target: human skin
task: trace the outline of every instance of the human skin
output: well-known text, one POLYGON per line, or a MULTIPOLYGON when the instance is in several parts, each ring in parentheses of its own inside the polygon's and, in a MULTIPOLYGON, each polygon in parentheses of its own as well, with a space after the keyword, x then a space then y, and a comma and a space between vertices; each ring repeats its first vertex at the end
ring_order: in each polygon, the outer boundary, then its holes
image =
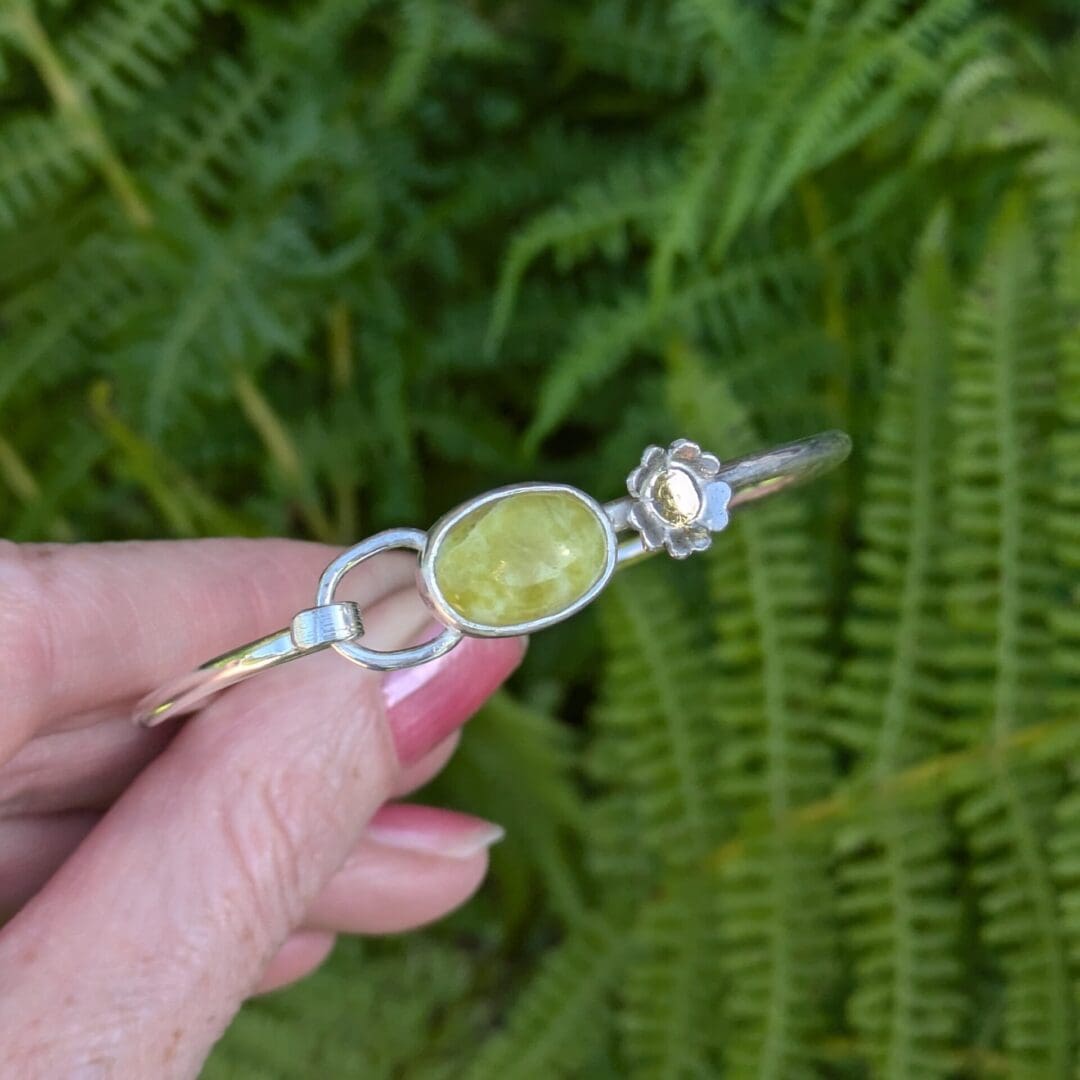
MULTIPOLYGON (((466 639, 450 654, 423 666, 385 675, 362 671, 329 650, 233 687, 192 718, 147 731, 130 724, 132 704, 157 685, 217 654, 286 625, 296 611, 311 605, 315 581, 335 550, 295 541, 210 540, 90 545, 0 545, 0 919, 11 916, 0 930, 0 1075, 23 1079, 193 1077, 245 998, 300 979, 326 959, 337 933, 400 933, 440 917, 470 897, 485 875, 488 847, 502 835, 497 826, 466 814, 396 802, 440 770, 453 751, 459 727, 517 666, 525 648, 521 639, 466 639)), ((349 576, 347 593, 364 611, 367 645, 392 649, 430 636, 432 628, 413 586, 415 560, 390 554, 364 563, 349 576)))

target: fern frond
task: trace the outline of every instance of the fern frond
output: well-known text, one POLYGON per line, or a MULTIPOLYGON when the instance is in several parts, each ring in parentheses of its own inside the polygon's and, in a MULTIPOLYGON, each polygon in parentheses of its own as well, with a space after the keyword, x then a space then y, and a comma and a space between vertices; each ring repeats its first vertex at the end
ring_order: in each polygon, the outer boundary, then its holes
POLYGON ((710 1022, 718 960, 714 883, 699 869, 707 851, 718 842, 724 825, 718 770, 718 730, 712 715, 712 674, 704 652, 695 645, 705 630, 679 600, 661 567, 643 567, 632 582, 610 585, 600 606, 606 657, 600 698, 591 715, 595 736, 590 751, 591 774, 607 794, 594 806, 589 834, 599 880, 621 897, 621 904, 644 903, 635 916, 626 975, 622 983, 619 1021, 633 1077, 704 1075, 710 1046, 714 1045, 710 1022), (646 899, 658 884, 664 895, 654 900, 646 899))
POLYGON ((92 171, 90 148, 77 130, 58 120, 48 120, 34 115, 12 119, 0 129, 0 226, 10 228, 59 197, 64 191, 84 180, 92 171))
POLYGON ((437 61, 455 56, 490 59, 505 55, 506 48, 493 28, 467 7, 444 0, 406 0, 398 5, 402 25, 393 36, 398 48, 384 79, 378 109, 384 120, 394 119, 419 98, 426 79, 437 61))
MULTIPOLYGON (((794 807, 819 797, 829 788, 831 768, 816 712, 821 707, 823 664, 815 643, 823 628, 818 590, 812 581, 811 560, 797 503, 776 510, 756 509, 733 527, 722 559, 713 559, 710 576, 719 632, 720 717, 727 731, 723 786, 735 809, 748 816, 760 814, 779 824, 794 807)), ((722 879, 723 968, 734 989, 723 1002, 729 1034, 727 1052, 732 1075, 785 1078, 805 1074, 814 1039, 826 1028, 821 994, 834 978, 827 846, 813 838, 798 839, 779 833, 751 847, 745 860, 728 868, 722 879)))
POLYGON ((74 80, 86 92, 125 107, 132 107, 138 101, 138 91, 161 84, 169 68, 192 46, 205 11, 220 6, 220 0, 110 0, 97 7, 89 17, 81 20, 58 45, 74 80))
MULTIPOLYGON (((1059 408, 1059 423, 1053 443, 1055 473, 1053 496, 1053 545, 1058 564, 1065 573, 1065 589, 1051 613, 1051 627, 1054 637, 1054 665, 1058 678, 1055 688, 1054 711, 1072 725, 1080 711, 1080 339, 1075 322, 1080 306, 1080 227, 1076 227, 1061 245, 1062 254, 1057 270, 1057 291, 1068 317, 1062 338, 1059 408)), ((1074 766, 1069 772, 1069 788, 1056 809, 1053 847, 1055 878, 1060 891, 1061 921, 1069 950, 1070 972, 1074 984, 1073 1003, 1074 1015, 1080 1015, 1080 794, 1076 790, 1077 773, 1074 766)))
POLYGON ((461 805, 506 827, 507 839, 493 854, 493 869, 503 902, 503 915, 510 924, 535 909, 539 887, 551 898, 554 910, 570 922, 584 910, 582 883, 570 853, 570 840, 584 829, 585 808, 573 784, 576 741, 565 724, 500 692, 470 722, 468 733, 455 757, 453 768, 439 786, 453 805, 461 805))
POLYGON ((672 5, 660 0, 600 0, 590 6, 587 14, 578 15, 571 23, 566 41, 573 62, 624 80, 645 92, 674 95, 685 90, 696 75, 701 51, 693 26, 685 20, 673 17, 672 5))
POLYGON ((695 643, 702 633, 698 621, 685 611, 658 567, 641 568, 630 585, 618 581, 609 587, 600 605, 607 658, 601 696, 593 715, 598 738, 614 748, 621 776, 620 791, 633 793, 642 828, 636 842, 662 865, 683 868, 696 864, 716 841, 721 822, 716 811, 718 785, 715 754, 716 731, 710 714, 712 675, 695 643))
POLYGON ((493 306, 487 342, 488 350, 494 350, 503 336, 514 306, 521 281, 532 263, 549 250, 559 271, 564 271, 597 252, 614 262, 625 258, 634 232, 647 229, 659 208, 659 195, 670 184, 671 168, 664 158, 619 160, 601 179, 588 181, 572 191, 564 201, 536 216, 514 235, 504 260, 493 306))
POLYGON ((621 983, 619 1023, 623 1037, 624 1055, 630 1066, 627 1075, 635 1080, 666 1080, 673 1077, 715 1076, 717 1039, 713 1011, 716 998, 717 962, 720 951, 714 882, 699 874, 669 882, 666 892, 646 905, 633 928, 627 972, 621 983))
POLYGON ((467 999, 473 974, 468 954, 462 949, 416 936, 407 949, 356 939, 341 939, 328 963, 299 987, 248 1002, 200 1074, 210 1080, 291 1080, 315 1076, 388 1077, 412 1070, 429 1055, 433 1067, 422 1074, 429 1079, 450 1080, 450 1074, 438 1070, 472 1041, 478 1018, 467 999))
MULTIPOLYGON (((941 710, 933 706, 934 666, 944 642, 940 627, 940 561, 945 539, 942 515, 948 430, 945 415, 953 300, 941 221, 932 223, 904 301, 904 331, 884 395, 869 467, 860 531, 862 576, 847 625, 854 652, 832 694, 840 719, 834 730, 858 755, 865 782, 872 787, 943 747, 941 710)), ((882 1078, 946 1076, 951 1068, 949 1053, 963 1017, 958 956, 961 915, 951 849, 953 838, 943 812, 935 807, 911 809, 887 797, 873 798, 858 825, 859 846, 841 868, 846 929, 855 959, 855 985, 848 1012, 882 1078)))
POLYGON ((159 129, 159 155, 164 161, 162 186, 164 190, 194 190, 213 199, 222 198, 245 161, 250 159, 270 126, 283 97, 286 78, 283 72, 271 63, 251 70, 230 57, 218 57, 200 87, 196 98, 184 115, 165 118, 159 129))
MULTIPOLYGON (((833 768, 820 723, 826 662, 819 643, 824 629, 822 589, 816 575, 802 507, 796 500, 780 500, 739 513, 708 562, 710 597, 717 627, 718 722, 723 726, 722 789, 729 807, 745 821, 762 820, 773 826, 761 840, 749 843, 745 856, 724 866, 720 891, 723 974, 731 988, 722 1001, 723 1047, 729 1076, 791 1078, 812 1074, 813 1045, 828 1023, 823 1001, 834 978, 835 954, 827 844, 819 837, 795 836, 781 827, 791 812, 830 790, 833 768)), ((722 381, 706 374, 692 354, 680 356, 671 379, 675 406, 688 430, 721 454, 741 451, 754 440, 744 415, 722 381)))
POLYGON ((1061 245, 1062 253, 1057 270, 1059 295, 1065 314, 1061 343, 1061 361, 1058 402, 1059 422, 1053 443, 1054 475, 1053 544, 1058 563, 1065 573, 1065 590, 1061 601, 1052 609, 1052 625, 1056 647, 1056 667, 1062 683, 1060 712, 1072 711, 1080 700, 1080 336, 1077 332, 1077 321, 1080 310, 1080 226, 1079 222, 1061 245))
POLYGON ((581 1075, 579 1068, 605 1033, 604 1028, 610 1021, 609 995, 624 966, 627 949, 624 926, 609 916, 598 914, 584 917, 569 937, 545 956, 540 969, 512 1007, 502 1031, 488 1041, 461 1075, 462 1080, 532 1080, 536 1078, 581 1075))
POLYGON ((556 428, 583 393, 610 378, 628 358, 633 348, 647 344, 658 331, 679 328, 691 331, 705 324, 714 338, 737 339, 739 324, 753 312, 772 304, 795 286, 812 261, 804 251, 796 250, 749 254, 718 274, 706 274, 674 290, 658 309, 636 291, 628 291, 608 305, 585 308, 570 334, 570 340, 550 366, 539 389, 533 420, 524 437, 525 448, 533 450, 556 428))
POLYGON ((770 77, 761 74, 749 85, 756 98, 743 106, 758 118, 751 137, 743 142, 726 166, 726 178, 710 249, 714 259, 722 256, 746 222, 763 220, 775 211, 801 177, 824 167, 874 131, 895 120, 907 102, 927 94, 945 74, 922 54, 936 46, 939 37, 957 29, 974 10, 973 0, 932 0, 902 15, 891 9, 879 17, 848 20, 832 34, 816 35, 812 32, 776 40, 760 55, 770 77))
POLYGON ((164 212, 153 241, 152 263, 158 275, 152 283, 154 302, 148 302, 138 323, 118 328, 117 367, 126 373, 128 390, 138 388, 148 429, 160 432, 178 391, 195 387, 199 370, 225 360, 253 362, 273 351, 296 354, 309 327, 312 313, 302 314, 299 296, 319 280, 339 272, 341 264, 317 251, 304 227, 290 214, 271 214, 268 220, 247 217, 222 230, 213 226, 192 207, 177 203, 164 212), (263 282, 274 280, 274 290, 264 289, 263 282), (284 286, 290 280, 293 291, 284 286))
POLYGON ((178 189, 196 191, 212 199, 222 200, 236 178, 252 167, 257 151, 265 147, 276 120, 294 115, 287 106, 296 101, 305 123, 312 122, 311 112, 303 107, 305 96, 300 88, 319 64, 326 64, 325 54, 339 34, 363 19, 372 5, 371 0, 346 4, 336 0, 322 0, 306 9, 304 15, 287 34, 254 11, 251 17, 257 42, 250 58, 217 57, 186 112, 163 123, 157 156, 161 164, 161 190, 171 198, 178 189))
POLYGON ((25 395, 55 386, 79 363, 98 367, 99 361, 93 358, 95 346, 108 335, 118 318, 123 318, 134 298, 142 294, 144 283, 134 279, 131 266, 132 248, 106 233, 95 233, 73 253, 55 274, 12 297, 0 310, 8 329, 0 351, 0 408, 16 393, 25 395))
MULTIPOLYGON (((960 311, 957 338, 959 352, 950 416, 956 440, 952 464, 950 507, 955 543, 947 562, 949 614, 954 630, 953 644, 943 658, 963 689, 955 704, 970 721, 973 740, 999 744, 1045 712, 1052 653, 1047 624, 1054 578, 1047 523, 1047 466, 1044 427, 1051 401, 1058 329, 1023 200, 1013 193, 1000 214, 976 282, 960 311)), ((1019 1076, 1062 1076, 1067 1070, 1073 1054, 1073 1031, 1064 942, 1046 847, 1052 807, 1062 776, 1053 766, 1018 767, 998 754, 987 777, 963 800, 958 817, 973 855, 972 877, 980 892, 983 940, 1004 971, 1004 1041, 1012 1073, 1019 1076)))

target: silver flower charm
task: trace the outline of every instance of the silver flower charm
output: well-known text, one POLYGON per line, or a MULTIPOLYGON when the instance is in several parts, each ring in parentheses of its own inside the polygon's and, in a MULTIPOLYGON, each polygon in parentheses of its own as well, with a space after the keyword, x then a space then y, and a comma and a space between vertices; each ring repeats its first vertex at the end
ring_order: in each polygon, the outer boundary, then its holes
POLYGON ((685 439, 678 439, 666 450, 657 446, 649 446, 643 453, 640 466, 634 469, 627 478, 627 488, 634 500, 628 515, 629 523, 640 532, 644 547, 649 550, 666 549, 669 555, 680 559, 711 546, 712 532, 724 529, 728 520, 727 506, 732 492, 727 484, 715 479, 720 469, 719 459, 711 453, 703 452, 698 444, 685 439))

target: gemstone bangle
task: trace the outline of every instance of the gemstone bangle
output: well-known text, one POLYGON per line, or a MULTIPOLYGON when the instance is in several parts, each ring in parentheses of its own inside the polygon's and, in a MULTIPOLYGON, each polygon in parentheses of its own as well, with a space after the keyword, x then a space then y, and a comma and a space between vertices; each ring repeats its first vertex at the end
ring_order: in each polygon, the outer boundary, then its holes
POLYGON ((398 527, 378 533, 345 551, 328 565, 318 584, 314 606, 297 613, 289 627, 213 659, 146 698, 136 711, 136 720, 147 727, 194 710, 211 695, 261 671, 328 647, 364 668, 386 671, 422 664, 451 650, 464 636, 501 637, 528 634, 568 618, 596 598, 617 569, 663 549, 676 560, 708 548, 735 508, 816 477, 846 459, 852 443, 846 434, 835 430, 726 462, 683 438, 664 448, 650 445, 627 479, 628 496, 603 504, 569 484, 520 483, 481 494, 447 513, 428 531, 398 527), (362 614, 354 602, 334 599, 341 579, 360 562, 395 547, 418 552, 418 590, 443 628, 436 636, 417 646, 387 651, 364 647, 362 614))

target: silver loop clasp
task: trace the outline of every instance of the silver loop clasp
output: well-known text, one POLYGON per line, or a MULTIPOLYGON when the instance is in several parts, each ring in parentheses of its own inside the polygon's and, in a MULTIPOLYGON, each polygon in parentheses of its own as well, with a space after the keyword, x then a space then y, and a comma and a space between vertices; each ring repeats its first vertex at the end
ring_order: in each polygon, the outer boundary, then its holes
MULTIPOLYGON (((317 610, 334 604, 334 594, 343 576, 361 562, 383 551, 398 548, 412 549, 422 554, 427 542, 427 534, 422 530, 406 528, 394 528, 375 534, 349 549, 329 564, 320 579, 316 596, 317 610)), ((397 670, 426 662, 444 654, 456 646, 463 636, 461 632, 448 626, 437 636, 420 645, 391 651, 377 650, 360 645, 354 640, 343 639, 332 642, 331 647, 341 655, 364 668, 379 671, 397 670)))

